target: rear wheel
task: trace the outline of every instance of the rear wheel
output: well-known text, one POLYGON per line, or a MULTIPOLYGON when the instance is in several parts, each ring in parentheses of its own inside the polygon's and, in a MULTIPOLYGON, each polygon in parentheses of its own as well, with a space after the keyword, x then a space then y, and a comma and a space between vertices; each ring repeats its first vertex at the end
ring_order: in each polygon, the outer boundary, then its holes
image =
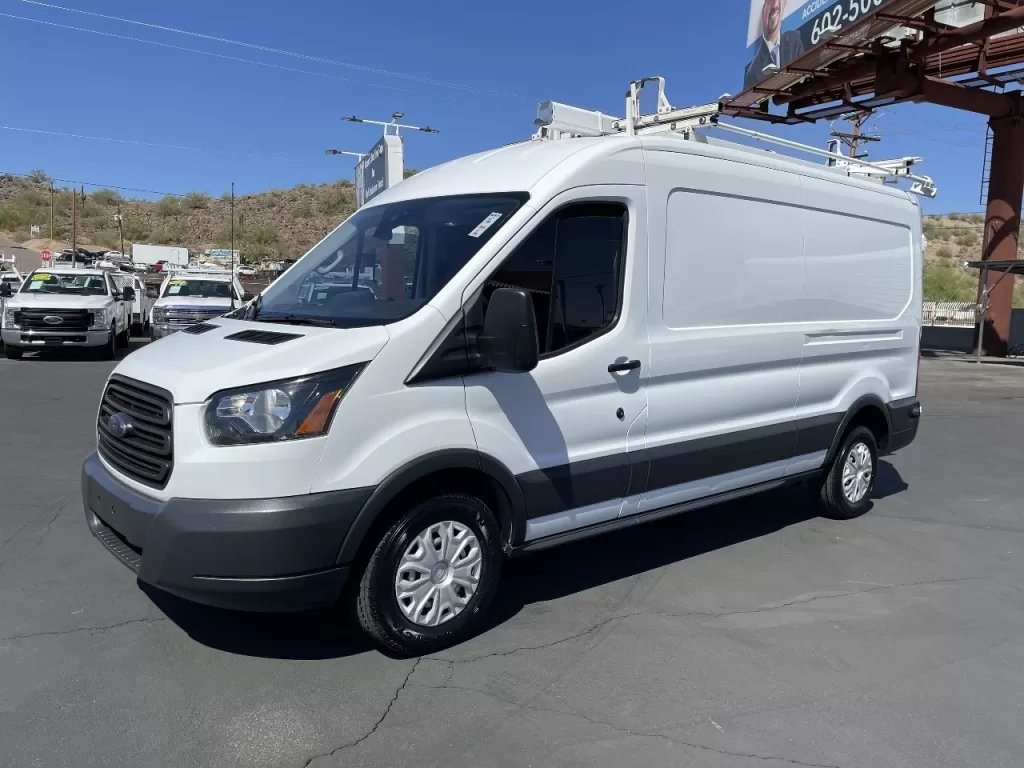
POLYGON ((7 344, 5 347, 5 355, 7 359, 18 360, 22 358, 24 351, 23 349, 7 344))
POLYGON ((131 326, 124 328, 124 331, 116 335, 116 346, 123 348, 127 348, 130 344, 130 338, 131 326))
POLYGON ((844 439, 819 487, 819 501, 822 515, 834 519, 852 519, 865 513, 870 507, 878 470, 878 451, 876 438, 871 430, 860 425, 851 430, 844 439))
POLYGON ((429 499, 412 508, 388 529, 377 543, 361 577, 356 604, 358 621, 371 638, 389 650, 405 655, 425 654, 460 642, 472 635, 493 599, 499 581, 503 557, 498 526, 492 511, 478 498, 460 494, 449 494, 429 499))

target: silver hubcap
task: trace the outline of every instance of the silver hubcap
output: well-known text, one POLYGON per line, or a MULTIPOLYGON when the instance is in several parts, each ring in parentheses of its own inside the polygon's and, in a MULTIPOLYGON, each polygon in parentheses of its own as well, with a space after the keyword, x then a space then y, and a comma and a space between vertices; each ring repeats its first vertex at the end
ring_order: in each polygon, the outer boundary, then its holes
POLYGON ((419 533, 406 549, 398 565, 395 582, 395 592, 398 604, 407 619, 420 626, 438 626, 458 616, 473 597, 479 584, 483 562, 481 548, 477 538, 468 527, 453 521, 444 521, 430 526, 419 533))
POLYGON ((862 442, 858 442, 850 448, 843 467, 842 480, 843 492, 848 502, 856 504, 863 500, 869 489, 873 472, 871 452, 867 445, 862 442))

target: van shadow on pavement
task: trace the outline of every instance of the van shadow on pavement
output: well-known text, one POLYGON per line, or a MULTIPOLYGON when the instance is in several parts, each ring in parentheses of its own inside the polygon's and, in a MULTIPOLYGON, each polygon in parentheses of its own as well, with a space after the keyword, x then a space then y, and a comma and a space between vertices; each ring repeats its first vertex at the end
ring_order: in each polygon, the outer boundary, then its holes
MULTIPOLYGON (((505 566, 499 590, 479 632, 498 628, 529 605, 562 598, 773 533, 817 517, 817 510, 802 484, 719 505, 707 507, 664 520, 639 525, 509 560, 505 566)), ((268 658, 311 660, 341 658, 373 649, 346 609, 327 609, 287 614, 262 614, 235 612, 198 605, 139 584, 164 613, 198 643, 231 653, 268 658)), ((909 488, 891 463, 880 462, 875 499, 881 499, 909 488)))

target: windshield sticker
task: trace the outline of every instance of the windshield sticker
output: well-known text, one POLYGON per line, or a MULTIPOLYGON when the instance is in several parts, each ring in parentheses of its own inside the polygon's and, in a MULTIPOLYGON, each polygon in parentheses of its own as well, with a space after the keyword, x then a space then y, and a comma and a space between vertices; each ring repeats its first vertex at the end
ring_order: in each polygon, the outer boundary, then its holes
POLYGON ((179 280, 173 280, 169 281, 169 285, 176 286, 184 285, 185 284, 185 280, 177 279, 179 280))
POLYGON ((469 233, 469 237, 478 238, 483 234, 496 222, 502 217, 501 213, 492 212, 469 233))
POLYGON ((51 279, 52 276, 48 273, 35 273, 32 277, 32 281, 43 281, 51 279))

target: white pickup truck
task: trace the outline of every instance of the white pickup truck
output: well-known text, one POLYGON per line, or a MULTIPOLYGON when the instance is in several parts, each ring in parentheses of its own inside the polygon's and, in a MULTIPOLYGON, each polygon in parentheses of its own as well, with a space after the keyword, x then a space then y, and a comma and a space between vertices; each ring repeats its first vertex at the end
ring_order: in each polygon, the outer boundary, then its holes
POLYGON ((227 270, 205 271, 188 269, 169 273, 161 285, 152 313, 150 336, 154 341, 184 329, 192 325, 227 313, 253 299, 252 295, 246 293, 240 281, 227 270))
POLYGON ((141 277, 137 275, 120 271, 112 271, 110 275, 115 287, 120 290, 127 286, 132 288, 135 295, 134 300, 131 304, 131 335, 144 335, 149 333, 151 312, 158 294, 156 289, 147 287, 141 277))
POLYGON ((5 301, 0 331, 7 359, 21 359, 23 352, 58 347, 88 347, 97 349, 104 359, 115 359, 117 347, 128 345, 135 291, 132 287, 117 288, 106 270, 58 267, 38 269, 29 274, 17 293, 6 283, 0 283, 0 295, 5 301))

